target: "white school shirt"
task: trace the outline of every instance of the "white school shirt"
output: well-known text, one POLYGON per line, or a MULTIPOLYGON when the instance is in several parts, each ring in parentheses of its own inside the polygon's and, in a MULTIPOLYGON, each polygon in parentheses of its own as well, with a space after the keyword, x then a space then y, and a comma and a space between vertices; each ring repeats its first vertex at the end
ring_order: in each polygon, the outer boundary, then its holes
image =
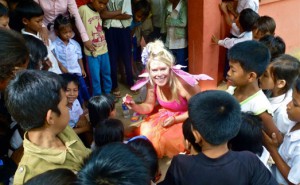
POLYGON ((75 127, 79 119, 79 118, 83 113, 83 109, 82 109, 80 104, 77 98, 73 103, 72 108, 69 108, 70 119, 69 124, 70 127, 73 128, 75 127))
POLYGON ((69 73, 76 74, 81 76, 82 74, 80 66, 78 60, 81 59, 82 59, 82 53, 80 45, 75 40, 71 39, 70 39, 68 44, 66 46, 64 43, 58 36, 54 41, 53 44, 54 49, 54 53, 58 59, 62 64, 68 71, 69 73))
POLYGON ((229 49, 235 45, 235 44, 246 41, 251 40, 252 40, 253 36, 252 35, 252 31, 248 32, 244 32, 237 37, 239 38, 228 38, 228 37, 222 40, 220 40, 218 41, 218 45, 222 46, 228 49, 229 49))
MULTIPOLYGON (((291 125, 288 132, 284 137, 283 143, 281 145, 278 151, 283 160, 285 161, 290 168, 290 170, 288 176, 288 180, 294 184, 299 184, 300 182, 300 130, 296 130, 291 132, 289 131, 293 128, 291 125)), ((288 184, 283 177, 278 169, 276 167, 276 179, 279 184, 283 184, 286 185, 288 184)))
MULTIPOLYGON (((48 41, 49 45, 47 46, 46 44, 48 55, 48 57, 52 65, 52 67, 47 70, 53 72, 57 74, 62 74, 62 73, 59 67, 58 62, 53 53, 52 54, 53 47, 52 43, 50 39, 48 39, 48 41)), ((35 35, 31 33, 25 31, 25 29, 23 29, 22 28, 21 33, 25 35, 30 35, 41 40, 41 38, 38 32, 37 35, 35 35)))
MULTIPOLYGON (((255 115, 259 115, 266 111, 270 114, 272 115, 272 111, 270 102, 269 101, 261 89, 259 91, 249 97, 245 100, 241 102, 240 103, 242 112, 251 112, 255 115)), ((233 86, 229 86, 227 90, 226 91, 232 95, 234 95, 234 90, 237 88, 233 86)))
POLYGON ((258 156, 257 154, 257 156, 260 160, 266 167, 269 171, 271 171, 270 166, 268 163, 269 157, 270 159, 270 154, 268 150, 263 146, 263 151, 261 155, 262 156, 258 156))
POLYGON ((281 133, 286 134, 288 131, 288 129, 296 124, 296 122, 292 121, 288 118, 287 111, 287 105, 292 99, 292 89, 291 89, 286 93, 277 97, 268 98, 271 104, 273 113, 274 113, 273 118, 273 120, 277 127, 281 133))

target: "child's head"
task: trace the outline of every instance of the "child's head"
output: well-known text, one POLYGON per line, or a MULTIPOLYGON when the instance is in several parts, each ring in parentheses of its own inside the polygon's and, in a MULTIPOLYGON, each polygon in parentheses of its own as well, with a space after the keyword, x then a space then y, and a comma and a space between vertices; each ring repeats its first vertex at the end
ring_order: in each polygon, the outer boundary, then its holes
POLYGON ((97 147, 101 147, 109 143, 116 142, 123 142, 124 138, 124 127, 122 121, 121 121, 117 119, 105 119, 97 124, 94 133, 94 140, 97 147))
POLYGON ((199 145, 203 147, 203 144, 215 145, 220 145, 225 144, 231 139, 236 136, 240 128, 241 120, 241 110, 239 102, 231 95, 227 92, 215 90, 209 90, 195 95, 189 100, 188 107, 188 111, 189 117, 192 123, 193 131, 196 141, 199 145))
POLYGON ((248 32, 252 30, 253 26, 259 17, 259 16, 256 12, 249 8, 242 10, 238 17, 237 25, 239 28, 241 32, 248 32))
POLYGON ((19 72, 13 80, 11 80, 6 90, 5 99, 6 97, 6 104, 9 111, 12 116, 20 125, 23 130, 27 131, 31 131, 32 129, 46 127, 51 130, 57 134, 61 132, 68 125, 69 119, 69 111, 67 107, 67 100, 62 88, 62 80, 60 76, 54 73, 49 72, 45 71, 33 70, 24 70, 26 71, 19 72))
POLYGON ((158 158, 156 151, 154 147, 151 142, 147 139, 139 138, 135 138, 137 139, 130 140, 127 144, 133 148, 142 159, 145 163, 147 167, 149 170, 150 176, 153 182, 157 181, 155 179, 159 169, 158 158))
POLYGON ((24 35, 23 36, 26 42, 26 45, 29 50, 30 54, 29 58, 29 62, 28 69, 35 69, 39 70, 43 69, 46 64, 47 60, 49 63, 48 58, 48 53, 47 48, 43 42, 39 39, 31 35, 26 35, 28 34, 24 35))
POLYGON ((99 12, 105 9, 108 2, 108 0, 92 0, 90 1, 91 3, 89 4, 93 7, 92 8, 99 12))
POLYGON ((287 93, 286 92, 290 89, 291 89, 294 82, 300 73, 300 63, 298 59, 289 55, 283 54, 275 59, 272 63, 270 63, 267 69, 264 73, 260 78, 260 87, 263 89, 275 90, 281 94, 287 93))
POLYGON ((13 77, 16 72, 22 69, 26 69, 28 64, 29 53, 27 47, 26 49, 25 41, 21 34, 18 33, 13 31, 4 29, 0 29, 0 91, 3 91, 7 85, 8 81, 13 77))
POLYGON ((63 41, 69 41, 73 36, 72 24, 74 20, 67 16, 63 16, 62 14, 59 14, 54 21, 54 29, 57 36, 63 41))
POLYGON ((268 16, 262 16, 258 18, 258 19, 254 25, 252 31, 253 35, 253 39, 255 40, 259 40, 261 38, 266 35, 273 35, 275 34, 276 24, 273 18, 268 16))
POLYGON ((192 132, 192 123, 190 118, 189 118, 185 120, 182 126, 183 133, 185 141, 185 149, 191 152, 191 154, 193 154, 192 150, 194 150, 196 154, 197 153, 201 152, 201 147, 195 142, 195 138, 192 132))
POLYGON ((263 43, 264 45, 268 47, 271 54, 271 62, 277 57, 285 53, 286 46, 284 41, 281 37, 277 36, 269 35, 265 35, 265 36, 259 39, 259 42, 263 43))
POLYGON ((63 77, 64 83, 63 87, 65 91, 68 103, 68 104, 72 105, 77 98, 78 98, 79 92, 79 81, 77 76, 78 75, 74 74, 65 73, 61 75, 63 77))
POLYGON ((133 13, 134 17, 133 17, 135 22, 142 22, 148 17, 151 10, 150 3, 146 0, 141 0, 137 1, 138 2, 132 4, 133 13))
POLYGON ((0 28, 4 28, 9 29, 9 12, 8 8, 1 3, 0 4, 0 28))
POLYGON ((294 121, 298 123, 300 122, 300 77, 298 77, 295 82, 294 88, 293 89, 292 100, 287 106, 287 110, 288 118, 292 121, 294 121))
POLYGON ((41 31, 43 22, 44 12, 40 5, 34 1, 21 1, 17 6, 15 11, 24 26, 26 31, 31 33, 36 34, 41 31))
POLYGON ((82 168, 78 173, 78 177, 77 184, 80 185, 118 185, 144 185, 149 184, 150 180, 150 175, 148 174, 148 170, 142 159, 139 157, 137 155, 133 149, 127 145, 122 143, 110 143, 92 152, 89 158, 85 162, 82 168))
POLYGON ((97 123, 109 118, 113 118, 116 116, 115 103, 113 97, 110 95, 101 95, 99 96, 95 96, 91 98, 90 99, 88 103, 89 118, 92 126, 95 127, 97 123))
POLYGON ((262 140, 262 121, 258 116, 254 115, 251 113, 242 113, 242 121, 240 129, 236 137, 235 137, 229 141, 229 145, 233 151, 250 151, 258 155, 260 157, 263 151, 262 140))
POLYGON ((36 176, 32 178, 23 185, 46 185, 50 184, 61 185, 73 185, 76 181, 76 174, 70 170, 68 169, 63 168, 59 168, 57 169, 49 170, 36 176))
POLYGON ((240 86, 257 81, 257 80, 263 73, 265 71, 270 60, 270 53, 267 47, 261 43, 251 40, 253 41, 247 41, 236 44, 229 50, 229 64, 230 68, 227 74, 227 78, 229 82, 234 86, 240 86))

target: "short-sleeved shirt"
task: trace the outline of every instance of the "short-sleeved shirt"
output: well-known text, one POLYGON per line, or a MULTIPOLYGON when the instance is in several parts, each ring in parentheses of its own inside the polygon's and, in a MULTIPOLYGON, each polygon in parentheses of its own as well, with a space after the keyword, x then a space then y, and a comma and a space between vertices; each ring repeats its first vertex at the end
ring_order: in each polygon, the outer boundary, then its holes
POLYGON ((81 69, 78 60, 81 59, 82 59, 82 52, 79 43, 72 39, 70 39, 68 44, 66 46, 65 44, 58 36, 53 43, 54 50, 53 50, 55 54, 58 59, 62 64, 68 71, 70 73, 75 74, 82 75, 81 69))
POLYGON ((24 154, 20 162, 17 170, 14 177, 14 185, 18 185, 23 184, 30 179, 35 176, 49 170, 60 168, 64 168, 69 169, 75 172, 81 169, 84 159, 90 154, 91 150, 85 147, 80 139, 71 127, 67 126, 58 136, 65 145, 67 149, 63 150, 50 148, 42 148, 34 144, 27 139, 27 131, 24 135, 23 148, 24 146, 24 154))
MULTIPOLYGON (((107 7, 108 11, 113 11, 122 10, 122 13, 129 14, 127 15, 132 15, 131 0, 109 0, 107 7)), ((104 23, 104 27, 109 29, 110 27, 117 28, 126 28, 130 26, 131 24, 132 18, 124 20, 112 19, 106 19, 104 23)))
POLYGON ((259 0, 239 0, 238 3, 237 8, 237 12, 239 13, 243 10, 247 8, 249 8, 256 12, 257 13, 258 13, 259 7, 259 0))
MULTIPOLYGON (((240 103, 242 112, 251 112, 255 115, 259 115, 263 113, 263 112, 267 112, 272 115, 272 111, 270 102, 269 101, 261 89, 257 92, 245 100, 241 102, 240 103)), ((227 90, 226 91, 232 95, 234 95, 234 90, 237 88, 233 86, 229 86, 227 90)))
POLYGON ((73 103, 72 108, 69 108, 70 119, 69 124, 71 128, 74 128, 76 125, 80 117, 83 113, 83 109, 82 109, 80 104, 77 98, 73 103))
MULTIPOLYGON (((293 128, 291 125, 288 132, 284 137, 283 143, 281 145, 278 151, 283 160, 285 161, 290 168, 290 170, 288 176, 288 180, 294 184, 299 184, 300 182, 300 130, 296 130, 291 132, 289 131, 293 128)), ((286 185, 288 184, 280 173, 278 169, 276 169, 276 179, 278 183, 286 185)))

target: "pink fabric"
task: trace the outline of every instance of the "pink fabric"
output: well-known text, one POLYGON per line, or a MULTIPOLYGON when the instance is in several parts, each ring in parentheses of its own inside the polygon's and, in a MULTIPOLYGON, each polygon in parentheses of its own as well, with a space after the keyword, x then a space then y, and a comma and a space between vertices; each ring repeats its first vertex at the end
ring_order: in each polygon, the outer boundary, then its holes
MULTIPOLYGON (((79 14, 77 6, 75 0, 33 0, 36 2, 41 6, 44 11, 44 18, 43 22, 44 26, 47 26, 50 22, 54 22, 55 18, 60 14, 66 15, 69 10, 70 15, 74 17, 76 26, 81 36, 82 41, 85 42, 89 40, 89 38, 86 32, 86 30, 83 24, 79 14)), ((50 36, 51 40, 55 39, 52 36, 52 38, 50 36)), ((50 33, 50 35, 53 34, 54 33, 50 33)))
POLYGON ((157 100, 161 106, 169 110, 176 112, 183 112, 187 111, 188 105, 188 104, 187 100, 180 96, 179 97, 179 101, 174 100, 169 102, 168 102, 161 100, 157 94, 156 92, 156 96, 157 100))

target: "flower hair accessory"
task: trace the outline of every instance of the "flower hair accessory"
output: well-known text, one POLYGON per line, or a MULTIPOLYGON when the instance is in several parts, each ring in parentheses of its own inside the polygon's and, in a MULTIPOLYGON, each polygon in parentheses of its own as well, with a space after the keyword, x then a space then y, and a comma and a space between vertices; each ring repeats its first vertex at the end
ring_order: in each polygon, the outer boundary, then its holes
MULTIPOLYGON (((213 78, 205 74, 203 74, 193 75, 182 70, 180 69, 187 66, 177 65, 176 65, 171 68, 174 73, 179 77, 183 79, 185 82, 194 87, 198 82, 200 80, 213 80, 213 78)), ((150 81, 150 77, 148 72, 145 72, 138 76, 142 78, 138 80, 131 88, 131 90, 135 91, 139 89, 149 82, 150 81)))
POLYGON ((141 60, 143 65, 146 66, 147 63, 149 58, 150 53, 147 48, 148 47, 145 47, 142 52, 141 56, 141 60))

